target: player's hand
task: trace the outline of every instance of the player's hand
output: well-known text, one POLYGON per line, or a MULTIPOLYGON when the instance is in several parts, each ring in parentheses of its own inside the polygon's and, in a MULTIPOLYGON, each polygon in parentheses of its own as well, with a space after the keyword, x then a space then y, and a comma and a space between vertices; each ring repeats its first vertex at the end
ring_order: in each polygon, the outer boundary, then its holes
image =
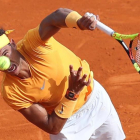
POLYGON ((91 13, 87 12, 86 14, 85 12, 85 15, 77 21, 77 23, 80 29, 83 30, 94 30, 96 28, 97 20, 100 20, 98 15, 95 15, 91 13))
POLYGON ((69 81, 69 89, 68 87, 69 90, 75 92, 73 93, 79 94, 84 87, 84 86, 88 86, 90 84, 91 80, 89 77, 87 81, 86 80, 87 76, 85 73, 82 77, 81 75, 82 71, 82 67, 78 67, 80 68, 78 70, 74 70, 72 65, 70 65, 69 68, 70 72, 69 81))

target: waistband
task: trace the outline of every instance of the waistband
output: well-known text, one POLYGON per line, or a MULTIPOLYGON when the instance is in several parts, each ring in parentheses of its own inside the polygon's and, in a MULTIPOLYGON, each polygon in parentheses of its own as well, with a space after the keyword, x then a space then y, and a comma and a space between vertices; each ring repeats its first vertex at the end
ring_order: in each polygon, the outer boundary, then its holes
POLYGON ((93 124, 95 124, 97 125, 93 127, 97 127, 96 128, 100 126, 106 119, 110 113, 111 107, 111 101, 107 93, 103 87, 95 80, 93 80, 94 87, 91 93, 89 98, 85 104, 74 114, 69 118, 64 126, 64 128, 69 127, 69 126, 74 124, 81 123, 79 122, 87 116, 88 118, 89 116, 88 120, 86 121, 90 121, 89 119, 92 119, 93 124), (97 122, 98 120, 98 124, 96 124, 96 120, 97 122))
POLYGON ((94 87, 90 95, 88 95, 86 103, 74 114, 67 120, 70 120, 74 118, 72 117, 75 117, 87 109, 91 109, 90 108, 93 104, 94 102, 95 104, 95 100, 97 96, 98 92, 96 92, 96 90, 98 83, 96 80, 93 80, 93 83, 94 87), (95 87, 95 85, 96 85, 96 86, 95 87))

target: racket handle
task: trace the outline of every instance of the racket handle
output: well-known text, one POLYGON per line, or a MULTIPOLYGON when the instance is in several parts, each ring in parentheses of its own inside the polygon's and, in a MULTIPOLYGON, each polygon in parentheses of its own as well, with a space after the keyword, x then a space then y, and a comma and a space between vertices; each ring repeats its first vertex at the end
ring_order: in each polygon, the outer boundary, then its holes
POLYGON ((107 34, 111 36, 112 36, 112 34, 116 31, 113 30, 109 27, 99 21, 97 21, 97 23, 96 27, 107 34))

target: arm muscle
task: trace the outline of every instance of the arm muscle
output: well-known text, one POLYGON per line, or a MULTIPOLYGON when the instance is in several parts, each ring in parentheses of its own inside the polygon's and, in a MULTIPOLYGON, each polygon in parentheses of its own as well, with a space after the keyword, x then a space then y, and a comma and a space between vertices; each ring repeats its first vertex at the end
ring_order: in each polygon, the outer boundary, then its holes
POLYGON ((41 105, 37 104, 33 104, 31 107, 19 110, 20 113, 23 114, 24 117, 29 121, 43 130, 51 134, 58 134, 61 130, 67 119, 64 119, 57 116, 54 112, 50 115, 48 115, 46 110, 41 105))
POLYGON ((39 31, 41 39, 45 41, 46 40, 52 36, 60 30, 60 28, 66 28, 65 19, 66 17, 72 10, 64 8, 60 8, 48 16, 44 19, 42 21, 40 25, 39 31))

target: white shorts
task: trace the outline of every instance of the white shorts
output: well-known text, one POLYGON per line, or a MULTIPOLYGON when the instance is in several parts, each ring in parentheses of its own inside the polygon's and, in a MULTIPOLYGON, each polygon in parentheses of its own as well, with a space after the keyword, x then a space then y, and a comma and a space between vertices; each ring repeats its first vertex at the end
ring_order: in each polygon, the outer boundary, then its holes
POLYGON ((122 129, 122 127, 117 113, 107 93, 103 87, 95 80, 94 81, 94 88, 89 99, 88 100, 78 111, 69 118, 63 128, 59 134, 55 135, 50 134, 50 139, 53 140, 123 140, 125 139, 125 135, 122 129))

